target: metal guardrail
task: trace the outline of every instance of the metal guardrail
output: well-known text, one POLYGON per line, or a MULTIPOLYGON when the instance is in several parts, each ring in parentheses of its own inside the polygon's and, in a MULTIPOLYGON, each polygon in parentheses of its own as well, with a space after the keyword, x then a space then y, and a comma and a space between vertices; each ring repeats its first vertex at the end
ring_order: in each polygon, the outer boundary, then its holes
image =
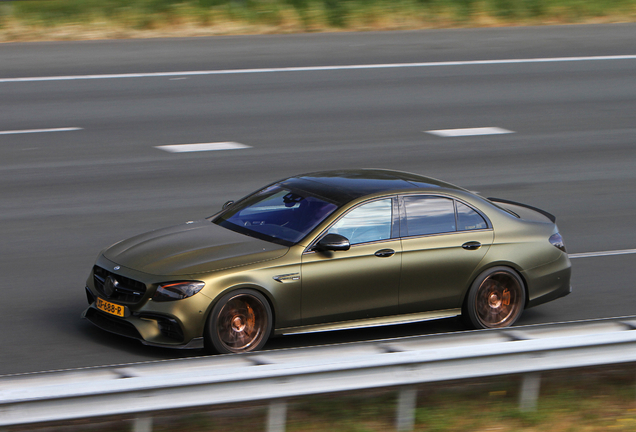
POLYGON ((348 344, 196 358, 0 377, 0 427, 122 415, 143 415, 134 426, 135 431, 152 430, 151 412, 243 402, 271 401, 268 422, 268 431, 284 431, 286 410, 285 399, 300 396, 375 388, 400 387, 396 428, 407 431, 413 427, 413 411, 417 394, 413 386, 424 383, 512 374, 524 374, 520 398, 520 409, 534 409, 539 390, 541 372, 570 368, 636 362, 636 325, 636 317, 625 318, 530 326, 499 330, 473 331, 348 344))

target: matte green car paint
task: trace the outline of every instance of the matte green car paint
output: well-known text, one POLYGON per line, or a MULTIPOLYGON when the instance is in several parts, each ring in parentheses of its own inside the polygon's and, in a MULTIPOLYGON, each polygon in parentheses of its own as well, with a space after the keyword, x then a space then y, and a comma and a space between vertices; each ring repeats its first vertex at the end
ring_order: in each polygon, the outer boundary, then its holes
POLYGON ((331 252, 310 252, 302 256, 302 303, 301 307, 302 325, 308 325, 378 317, 399 314, 398 304, 401 263, 401 243, 399 238, 385 241, 354 245, 349 251, 331 252), (396 253, 389 257, 378 257, 373 254, 382 249, 393 249, 396 253))
POLYGON ((172 276, 189 275, 236 267, 255 262, 266 261, 280 257, 288 251, 286 247, 236 233, 210 223, 206 219, 150 232, 124 240, 114 245, 104 253, 105 257, 123 266, 150 274, 159 274, 172 276))
MULTIPOLYGON (((226 293, 246 287, 261 292, 269 301, 274 318, 274 334, 376 325, 459 315, 471 282, 487 268, 504 265, 516 270, 525 282, 530 307, 569 293, 570 264, 566 254, 549 243, 548 239, 558 229, 548 218, 524 207, 505 205, 523 218, 519 219, 484 199, 454 186, 435 181, 435 187, 415 191, 411 189, 385 191, 367 195, 352 200, 329 216, 299 243, 289 247, 246 236, 215 225, 208 219, 150 232, 118 243, 102 251, 95 264, 110 271, 119 266, 118 274, 145 283, 147 290, 141 302, 125 305, 128 312, 126 319, 136 327, 145 343, 178 347, 203 336, 208 317, 217 300, 226 293), (457 199, 483 212, 490 224, 487 229, 402 238, 352 245, 349 251, 317 252, 310 248, 350 208, 375 198, 415 194, 435 195, 457 199), (160 302, 151 300, 160 283, 190 281, 203 281, 206 285, 198 294, 183 300, 160 302), (184 336, 182 342, 162 335, 153 314, 173 318, 181 326, 184 336), (461 245, 475 241, 482 245, 477 250, 465 250, 461 245), (392 249, 395 253, 388 257, 374 256, 380 249, 392 249)), ((98 296, 91 274, 86 282, 94 298, 98 296)))
POLYGON ((481 230, 417 237, 403 238, 402 271, 399 296, 400 302, 399 313, 413 313, 425 310, 438 310, 453 308, 460 308, 467 288, 467 282, 474 279, 473 275, 486 254, 490 248, 493 238, 493 229, 481 230), (467 250, 462 248, 463 244, 472 241, 477 241, 483 245, 477 250, 467 250))

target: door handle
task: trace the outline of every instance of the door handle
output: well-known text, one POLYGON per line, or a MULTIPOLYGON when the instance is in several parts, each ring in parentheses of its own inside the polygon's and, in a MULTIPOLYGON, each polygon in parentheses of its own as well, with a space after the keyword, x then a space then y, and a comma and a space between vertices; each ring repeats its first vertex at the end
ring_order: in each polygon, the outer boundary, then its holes
POLYGON ((470 241, 463 244, 462 247, 463 248, 467 250, 476 250, 480 248, 482 244, 476 241, 470 241))
POLYGON ((391 249, 382 249, 375 252, 375 256, 380 257, 389 257, 395 254, 395 251, 391 249))

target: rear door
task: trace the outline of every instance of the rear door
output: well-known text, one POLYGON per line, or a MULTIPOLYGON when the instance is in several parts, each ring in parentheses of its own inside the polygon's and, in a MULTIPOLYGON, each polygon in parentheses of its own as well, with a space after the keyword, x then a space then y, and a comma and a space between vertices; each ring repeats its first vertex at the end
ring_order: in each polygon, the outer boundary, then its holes
POLYGON ((402 250, 402 270, 399 292, 399 313, 410 313, 461 308, 464 293, 471 281, 471 277, 492 243, 493 239, 493 232, 487 219, 481 214, 466 204, 449 197, 429 195, 407 195, 400 198, 402 250))

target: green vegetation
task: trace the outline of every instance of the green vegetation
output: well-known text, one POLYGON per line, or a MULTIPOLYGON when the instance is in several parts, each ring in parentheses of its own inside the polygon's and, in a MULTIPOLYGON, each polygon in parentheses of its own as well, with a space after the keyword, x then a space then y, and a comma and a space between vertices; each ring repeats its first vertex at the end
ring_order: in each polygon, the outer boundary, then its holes
POLYGON ((143 37, 218 34, 279 33, 360 30, 381 30, 514 25, 527 25, 596 22, 622 22, 636 20, 636 0, 18 0, 0 3, 0 40, 61 39, 91 39, 109 37, 143 37))
MULTIPOLYGON (((536 412, 520 412, 518 408, 519 376, 507 376, 488 379, 423 385, 419 387, 414 431, 420 432, 500 431, 505 432, 567 432, 636 431, 636 394, 634 364, 616 368, 576 370, 544 374, 542 378, 541 394, 536 412)), ((396 390, 371 390, 363 392, 312 396, 289 400, 286 431, 291 432, 382 432, 395 430, 396 390)), ((266 430, 266 406, 241 405, 208 412, 199 408, 179 413, 165 413, 168 417, 159 417, 154 420, 153 432, 257 432, 266 430)), ((102 424, 89 424, 63 425, 58 428, 47 428, 45 432, 122 432, 130 430, 130 421, 126 419, 102 424)))

